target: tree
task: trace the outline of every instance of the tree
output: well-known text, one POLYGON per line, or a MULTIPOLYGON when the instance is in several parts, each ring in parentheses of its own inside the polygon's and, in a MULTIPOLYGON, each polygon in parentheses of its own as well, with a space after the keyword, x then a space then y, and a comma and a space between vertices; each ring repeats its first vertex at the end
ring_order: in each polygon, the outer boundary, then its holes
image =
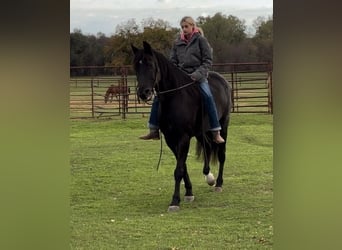
POLYGON ((83 35, 81 30, 75 29, 73 33, 70 34, 70 66, 99 65, 104 65, 104 53, 103 49, 108 40, 103 33, 98 33, 97 36, 91 35, 83 35))
POLYGON ((127 38, 127 39, 133 36, 136 36, 139 32, 139 26, 136 22, 134 18, 131 19, 130 19, 125 23, 123 23, 119 25, 117 25, 115 34, 122 36, 127 38))
MULTIPOLYGON (((75 29, 70 35, 70 66, 90 66, 94 65, 101 66, 119 66, 131 64, 132 57, 131 44, 140 47, 144 40, 149 42, 154 48, 168 57, 173 43, 180 31, 178 27, 174 28, 166 21, 159 19, 148 18, 143 20, 139 26, 133 18, 117 26, 115 34, 110 37, 106 37, 105 34, 99 32, 95 35, 84 35, 80 29, 75 29)), ((227 16, 219 12, 212 16, 197 18, 197 23, 204 31, 205 35, 213 49, 213 63, 241 62, 272 61, 273 53, 273 21, 271 17, 267 19, 263 17, 259 17, 254 21, 253 25, 256 31, 253 37, 247 37, 245 21, 231 15, 227 16)))
POLYGON ((138 45, 141 45, 144 40, 149 42, 152 46, 154 48, 158 51, 162 53, 167 57, 169 57, 171 47, 175 38, 177 33, 178 33, 179 29, 170 27, 172 26, 169 23, 160 19, 156 20, 149 18, 142 21, 143 28, 143 32, 141 35, 141 39, 138 40, 138 45))
POLYGON ((70 34, 70 66, 78 66, 82 64, 84 54, 83 53, 85 52, 87 45, 87 40, 85 36, 83 35, 81 30, 79 29, 75 29, 73 33, 70 34))
POLYGON ((129 40, 125 38, 126 34, 122 34, 120 35, 116 35, 111 37, 110 43, 105 47, 105 51, 104 51, 106 59, 106 66, 120 66, 130 64, 130 58, 129 60, 130 54, 130 42, 132 38, 129 40))
POLYGON ((147 41, 157 50, 167 56, 169 55, 169 52, 176 33, 178 32, 178 29, 172 28, 169 23, 164 21, 160 19, 156 20, 150 18, 142 21, 142 25, 140 26, 137 25, 134 19, 129 20, 128 22, 121 25, 117 27, 115 35, 111 37, 109 45, 105 48, 106 65, 110 65, 115 66, 131 64, 132 54, 131 48, 131 44, 135 44, 137 46, 141 46, 143 40, 147 41))
POLYGON ((204 31, 206 37, 213 48, 213 54, 214 62, 234 62, 239 61, 240 56, 236 57, 237 53, 233 53, 233 49, 240 44, 246 39, 245 28, 246 30, 245 22, 238 19, 237 17, 230 15, 229 16, 223 15, 219 12, 212 17, 201 17, 197 19, 198 26, 200 26, 204 31))
POLYGON ((272 62, 273 60, 273 21, 272 17, 269 17, 266 21, 266 19, 262 17, 258 17, 254 22, 254 24, 253 24, 256 29, 256 33, 253 39, 256 47, 256 55, 258 60, 261 61, 267 61, 272 62))

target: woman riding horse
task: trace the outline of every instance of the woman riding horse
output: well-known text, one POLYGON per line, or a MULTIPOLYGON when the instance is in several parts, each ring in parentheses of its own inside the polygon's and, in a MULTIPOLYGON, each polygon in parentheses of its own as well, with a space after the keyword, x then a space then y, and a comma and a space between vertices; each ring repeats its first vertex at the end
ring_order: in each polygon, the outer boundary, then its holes
MULTIPOLYGON (((218 120, 216 105, 214 101, 213 96, 209 87, 207 78, 209 70, 212 64, 212 55, 211 48, 206 38, 202 36, 200 30, 196 27, 196 23, 192 17, 186 16, 181 19, 180 23, 182 30, 182 32, 175 42, 171 52, 170 60, 176 65, 191 76, 191 79, 199 83, 200 88, 206 110, 209 116, 210 128, 214 136, 214 141, 217 143, 223 143, 225 142, 220 133, 221 127, 218 120)), ((158 109, 159 105, 158 97, 155 97, 152 105, 149 123, 150 132, 146 135, 138 138, 145 140, 154 139, 159 139, 158 109)))

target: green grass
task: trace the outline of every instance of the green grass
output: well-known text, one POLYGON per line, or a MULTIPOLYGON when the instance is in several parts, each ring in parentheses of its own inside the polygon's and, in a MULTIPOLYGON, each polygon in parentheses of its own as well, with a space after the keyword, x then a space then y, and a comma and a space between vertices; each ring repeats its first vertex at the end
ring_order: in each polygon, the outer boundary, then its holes
MULTIPOLYGON (((213 188, 207 185, 202 174, 202 163, 196 159, 193 139, 187 163, 195 197, 195 202, 189 204, 182 202, 180 212, 168 214, 167 210, 173 191, 173 172, 175 165, 175 159, 164 140, 162 160, 159 171, 156 170, 160 149, 160 141, 141 141, 137 137, 147 132, 146 124, 147 118, 138 118, 126 120, 115 119, 99 120, 72 120, 70 137, 71 145, 71 249, 248 249, 272 249, 273 241, 273 230, 272 226, 273 210, 272 202, 273 196, 273 177, 272 170, 273 148, 273 116, 267 115, 233 114, 229 131, 229 140, 227 144, 227 160, 225 165, 223 193, 213 193, 213 188)), ((218 170, 216 166, 210 166, 216 178, 218 170)), ((184 195, 184 187, 180 190, 184 195)))

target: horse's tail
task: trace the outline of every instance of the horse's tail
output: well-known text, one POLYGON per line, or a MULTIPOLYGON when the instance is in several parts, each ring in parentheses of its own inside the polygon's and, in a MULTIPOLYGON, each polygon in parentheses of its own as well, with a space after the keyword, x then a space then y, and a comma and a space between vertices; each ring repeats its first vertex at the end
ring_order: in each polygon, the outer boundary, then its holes
POLYGON ((205 142, 201 142, 197 140, 196 147, 196 153, 197 159, 204 159, 205 156, 206 158, 204 147, 210 147, 211 149, 211 157, 210 161, 214 164, 217 164, 218 160, 218 144, 217 144, 213 142, 209 143, 209 138, 206 137, 204 140, 205 140, 205 142))

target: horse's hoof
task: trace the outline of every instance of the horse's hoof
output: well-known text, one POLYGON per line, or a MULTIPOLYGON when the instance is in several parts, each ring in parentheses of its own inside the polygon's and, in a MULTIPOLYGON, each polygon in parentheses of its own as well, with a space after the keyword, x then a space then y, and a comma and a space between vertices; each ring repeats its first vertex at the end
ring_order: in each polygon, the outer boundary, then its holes
POLYGON ((173 205, 168 207, 168 212, 175 212, 179 211, 180 207, 178 206, 173 205))
POLYGON ((184 201, 186 202, 190 202, 194 201, 194 198, 196 197, 192 196, 184 196, 184 201))
POLYGON ((207 183, 209 186, 213 186, 215 183, 215 179, 214 175, 210 172, 209 174, 205 176, 205 179, 207 183))
POLYGON ((223 191, 222 187, 215 187, 215 192, 222 192, 223 191))

